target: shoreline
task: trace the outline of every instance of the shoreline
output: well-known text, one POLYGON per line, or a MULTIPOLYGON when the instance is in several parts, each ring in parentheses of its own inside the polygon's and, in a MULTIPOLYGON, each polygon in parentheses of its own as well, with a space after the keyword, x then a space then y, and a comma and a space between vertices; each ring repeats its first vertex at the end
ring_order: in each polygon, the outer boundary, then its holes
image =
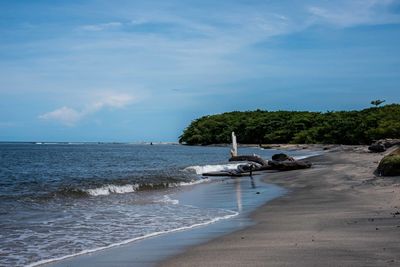
POLYGON ((56 267, 77 266, 153 266, 172 255, 177 255, 191 246, 203 243, 252 224, 249 215, 253 211, 267 202, 286 193, 283 188, 262 182, 262 175, 257 175, 251 180, 246 177, 238 179, 225 179, 212 183, 207 183, 187 189, 183 188, 171 196, 178 203, 189 206, 193 206, 211 210, 216 209, 230 211, 229 215, 193 225, 172 230, 168 232, 160 232, 135 239, 137 241, 129 240, 104 248, 98 248, 94 250, 49 261, 35 266, 52 266, 56 267))
POLYGON ((373 173, 383 154, 368 153, 365 146, 339 146, 321 155, 310 159, 314 165, 311 169, 266 174, 263 181, 287 188, 290 193, 269 202, 259 208, 249 216, 255 224, 217 238, 203 244, 190 247, 181 254, 160 262, 158 266, 320 266, 324 265, 337 266, 397 266, 400 262, 400 248, 398 244, 400 237, 400 215, 396 214, 400 211, 400 181, 395 178, 377 177, 373 173))

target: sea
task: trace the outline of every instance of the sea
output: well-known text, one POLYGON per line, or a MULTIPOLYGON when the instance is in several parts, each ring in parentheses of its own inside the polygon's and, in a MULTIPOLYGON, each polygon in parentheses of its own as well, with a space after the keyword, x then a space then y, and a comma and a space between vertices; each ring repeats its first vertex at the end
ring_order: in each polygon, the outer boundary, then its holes
MULTIPOLYGON (((240 201, 245 203, 257 200, 261 204, 284 193, 283 189, 273 185, 264 184, 256 186, 246 177, 232 179, 231 177, 206 177, 201 174, 206 172, 235 169, 238 163, 228 163, 230 147, 188 146, 172 144, 70 143, 0 143, 0 266, 35 266, 105 249, 176 231, 184 231, 230 219, 242 213, 242 205, 237 204, 237 179, 242 179, 246 188, 240 201), (210 195, 194 202, 189 195, 194 188, 202 189, 210 195), (211 197, 227 191, 232 195, 217 201, 211 197), (183 194, 190 197, 179 198, 183 194), (255 198, 256 193, 262 196, 255 198)), ((277 150, 266 150, 256 147, 243 147, 239 149, 240 154, 257 154, 268 160, 277 150)), ((311 156, 315 152, 304 150, 294 150, 287 153, 300 158, 311 156)))

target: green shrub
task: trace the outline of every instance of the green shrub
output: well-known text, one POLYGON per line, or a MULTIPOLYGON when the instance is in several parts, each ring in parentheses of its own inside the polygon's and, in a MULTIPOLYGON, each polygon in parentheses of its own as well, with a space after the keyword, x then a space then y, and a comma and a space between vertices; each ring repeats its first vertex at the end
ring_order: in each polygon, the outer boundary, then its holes
POLYGON ((383 158, 380 162, 378 168, 378 173, 383 176, 400 176, 400 149, 397 149, 395 152, 388 155, 383 158))

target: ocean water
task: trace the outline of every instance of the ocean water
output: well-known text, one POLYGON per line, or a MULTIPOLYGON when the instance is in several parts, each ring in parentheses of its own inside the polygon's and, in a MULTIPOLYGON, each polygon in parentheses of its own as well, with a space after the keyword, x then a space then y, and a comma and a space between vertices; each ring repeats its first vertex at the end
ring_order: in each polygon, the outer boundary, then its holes
MULTIPOLYGON (((155 235, 198 227, 237 216, 241 211, 241 206, 221 205, 209 198, 191 204, 190 189, 203 187, 210 193, 210 184, 217 195, 220 189, 230 190, 224 180, 231 181, 229 177, 215 177, 205 178, 200 174, 210 171, 236 168, 237 164, 227 163, 230 147, 193 147, 177 145, 90 144, 64 144, 2 143, 0 150, 0 266, 32 266, 131 242, 155 235), (186 201, 180 201, 176 195, 185 191, 186 201)), ((269 158, 277 151, 255 148, 240 148, 240 154, 258 154, 265 158, 269 158)), ((309 151, 290 151, 291 155, 302 157, 310 155, 309 151)), ((267 194, 277 193, 271 189, 267 194)))

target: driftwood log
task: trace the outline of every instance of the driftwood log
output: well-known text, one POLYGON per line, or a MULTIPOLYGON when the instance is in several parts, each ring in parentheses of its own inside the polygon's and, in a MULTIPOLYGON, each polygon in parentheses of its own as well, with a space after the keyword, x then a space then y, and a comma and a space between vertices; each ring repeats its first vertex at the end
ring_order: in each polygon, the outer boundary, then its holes
POLYGON ((234 156, 229 159, 229 161, 233 161, 240 162, 242 161, 246 163, 238 165, 236 170, 219 171, 217 172, 203 173, 203 176, 243 176, 250 175, 254 172, 268 170, 272 170, 285 171, 310 168, 313 165, 309 162, 304 160, 296 160, 290 157, 285 154, 281 153, 279 154, 275 154, 272 158, 276 160, 267 161, 256 155, 250 155, 234 156))
POLYGON ((234 156, 229 159, 229 161, 243 161, 254 162, 260 164, 262 166, 266 166, 268 165, 268 161, 263 159, 259 156, 255 155, 244 155, 240 156, 234 156))
POLYGON ((286 171, 299 169, 303 169, 310 168, 312 164, 310 162, 302 160, 295 160, 291 161, 288 160, 284 161, 269 161, 269 166, 271 166, 273 170, 286 171))

